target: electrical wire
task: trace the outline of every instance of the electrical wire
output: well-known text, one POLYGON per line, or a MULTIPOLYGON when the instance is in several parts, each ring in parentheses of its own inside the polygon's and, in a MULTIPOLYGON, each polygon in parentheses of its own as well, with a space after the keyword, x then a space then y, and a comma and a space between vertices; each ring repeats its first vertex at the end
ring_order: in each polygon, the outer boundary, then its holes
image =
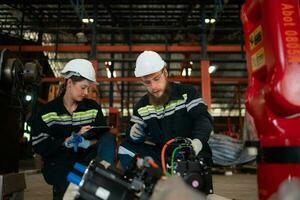
POLYGON ((184 147, 181 146, 179 146, 175 148, 172 153, 171 162, 171 173, 169 174, 173 175, 174 169, 174 158, 178 150, 179 150, 184 147))
POLYGON ((150 159, 148 159, 147 162, 151 167, 158 169, 159 167, 155 162, 154 160, 150 159))
POLYGON ((166 148, 169 147, 167 146, 174 142, 177 140, 173 138, 173 139, 170 140, 166 142, 162 149, 161 154, 161 160, 163 172, 165 174, 168 176, 169 176, 171 175, 167 172, 166 168, 165 155, 166 148))

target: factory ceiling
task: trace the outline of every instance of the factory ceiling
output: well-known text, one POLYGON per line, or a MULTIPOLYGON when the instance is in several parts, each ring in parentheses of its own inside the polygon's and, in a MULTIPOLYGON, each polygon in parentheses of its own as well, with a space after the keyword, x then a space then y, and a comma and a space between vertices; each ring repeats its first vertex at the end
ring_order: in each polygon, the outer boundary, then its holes
MULTIPOLYGON (((116 77, 133 77, 134 62, 140 51, 157 47, 159 52, 166 61, 171 77, 178 77, 182 75, 182 69, 189 65, 192 69, 191 77, 201 78, 200 61, 204 59, 209 60, 210 64, 216 66, 217 70, 211 74, 212 82, 211 88, 212 100, 212 112, 218 115, 240 115, 239 110, 244 107, 244 100, 243 95, 247 85, 247 74, 246 63, 243 50, 243 34, 240 16, 240 9, 245 0, 167 0, 163 1, 151 0, 118 0, 110 1, 106 0, 100 1, 84 0, 18 0, 14 1, 2 0, 0 6, 1 45, 24 45, 23 40, 31 40, 35 45, 54 46, 52 50, 41 49, 46 56, 39 59, 46 59, 51 67, 55 76, 59 76, 59 72, 67 61, 75 57, 80 58, 97 59, 99 67, 98 76, 103 77, 109 76, 107 68, 116 77), (13 43, 3 39, 3 35, 20 38, 19 42, 13 43), (59 49, 62 45, 76 47, 65 50, 59 49), (88 50, 81 50, 81 46, 90 46, 88 50), (104 47, 110 47, 108 51, 104 47)), ((102 100, 114 96, 114 106, 127 110, 145 93, 142 87, 137 81, 117 81, 113 82, 103 81, 99 87, 99 95, 102 100)), ((190 81, 186 76, 186 81, 201 88, 201 81, 190 81)), ((110 105, 104 103, 104 109, 110 105)))

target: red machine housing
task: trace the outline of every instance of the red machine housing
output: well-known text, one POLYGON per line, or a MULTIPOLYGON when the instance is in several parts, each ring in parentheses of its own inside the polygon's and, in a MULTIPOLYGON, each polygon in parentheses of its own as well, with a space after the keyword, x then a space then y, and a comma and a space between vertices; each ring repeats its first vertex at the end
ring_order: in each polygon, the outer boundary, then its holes
POLYGON ((285 179, 292 177, 300 177, 300 29, 299 6, 299 0, 246 0, 245 4, 242 6, 241 17, 243 24, 247 65, 249 77, 249 85, 246 94, 246 107, 248 111, 254 119, 255 125, 259 135, 260 148, 258 160, 258 184, 259 198, 262 200, 268 199, 278 188, 285 179))

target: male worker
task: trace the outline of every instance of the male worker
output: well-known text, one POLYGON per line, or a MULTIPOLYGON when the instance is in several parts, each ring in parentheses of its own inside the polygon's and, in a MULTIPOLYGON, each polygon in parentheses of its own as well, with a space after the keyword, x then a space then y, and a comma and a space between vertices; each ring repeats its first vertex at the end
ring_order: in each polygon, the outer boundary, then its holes
POLYGON ((118 154, 122 167, 126 169, 133 157, 138 154, 144 157, 149 156, 153 158, 156 163, 161 164, 160 156, 162 147, 168 140, 177 137, 189 138, 195 154, 204 158, 207 162, 207 164, 211 164, 211 150, 207 142, 212 131, 212 118, 207 110, 207 106, 199 96, 198 91, 192 86, 173 83, 168 81, 168 73, 166 68, 166 64, 159 54, 153 51, 145 51, 138 56, 136 61, 135 76, 140 78, 148 93, 142 97, 135 107, 131 119, 132 126, 129 131, 128 138, 120 145, 118 154))

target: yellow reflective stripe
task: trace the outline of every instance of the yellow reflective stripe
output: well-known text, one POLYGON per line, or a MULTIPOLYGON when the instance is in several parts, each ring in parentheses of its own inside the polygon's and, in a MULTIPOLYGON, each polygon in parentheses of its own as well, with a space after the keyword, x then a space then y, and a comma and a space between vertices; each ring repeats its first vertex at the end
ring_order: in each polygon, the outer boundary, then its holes
POLYGON ((85 118, 92 117, 96 117, 96 116, 98 112, 98 110, 94 109, 91 110, 78 112, 73 113, 73 118, 85 118))
POLYGON ((65 121, 71 119, 71 116, 67 115, 64 115, 58 116, 56 112, 52 112, 48 113, 42 116, 43 121, 47 122, 51 120, 61 120, 65 121))
POLYGON ((48 122, 53 120, 64 121, 71 120, 72 118, 73 116, 73 119, 91 118, 95 118, 97 116, 98 110, 96 109, 92 109, 90 110, 78 112, 74 112, 72 117, 70 115, 66 115, 66 114, 58 116, 56 112, 51 112, 46 114, 42 116, 43 121, 47 123, 48 122))
POLYGON ((153 105, 147 105, 138 109, 138 113, 142 116, 144 116, 150 113, 155 113, 159 114, 165 112, 167 112, 177 107, 177 106, 185 103, 187 99, 187 94, 183 94, 183 99, 175 100, 170 101, 165 107, 161 106, 156 106, 156 107, 153 105))

